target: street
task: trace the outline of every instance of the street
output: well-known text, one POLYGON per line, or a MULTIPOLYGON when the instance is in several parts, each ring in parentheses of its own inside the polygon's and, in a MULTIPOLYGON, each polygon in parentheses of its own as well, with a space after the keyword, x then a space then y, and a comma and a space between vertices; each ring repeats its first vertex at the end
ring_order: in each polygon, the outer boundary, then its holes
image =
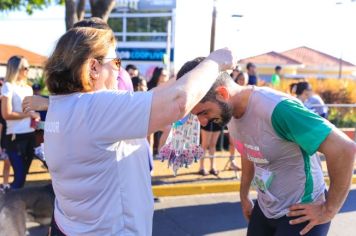
MULTIPOLYGON (((194 196, 172 197, 161 198, 161 202, 155 205, 155 211, 153 227, 153 236, 164 236, 168 235, 173 236, 204 235, 227 236, 231 235, 238 236, 246 235, 246 222, 242 215, 239 200, 238 193, 229 193, 225 194, 210 194, 194 196)), ((330 236, 354 236, 356 228, 355 220, 356 218, 356 188, 350 192, 350 193, 340 213, 333 220, 329 233, 330 236)))
MULTIPOLYGON (((155 210, 153 224, 153 236, 191 236, 196 235, 233 236, 242 236, 246 235, 246 229, 247 225, 245 220, 242 215, 239 200, 238 193, 224 193, 220 194, 210 194, 189 196, 173 197, 165 197, 159 198, 160 202, 155 203, 155 210)), ((356 229, 355 218, 356 220, 356 186, 350 193, 340 213, 333 220, 329 233, 330 236, 354 236, 356 229)), ((30 223, 28 226, 30 236, 45 236, 48 229, 47 227, 41 227, 30 223)))

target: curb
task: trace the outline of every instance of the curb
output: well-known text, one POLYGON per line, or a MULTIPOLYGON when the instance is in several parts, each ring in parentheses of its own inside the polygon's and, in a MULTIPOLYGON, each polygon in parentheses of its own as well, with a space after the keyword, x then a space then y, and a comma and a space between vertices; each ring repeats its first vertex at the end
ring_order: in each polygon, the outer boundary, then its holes
MULTIPOLYGON (((176 196, 191 195, 204 194, 215 193, 238 192, 240 189, 240 181, 228 181, 221 183, 204 183, 182 184, 177 184, 163 185, 153 186, 152 188, 154 196, 157 197, 176 196)), ((352 184, 356 184, 356 175, 353 175, 352 180, 352 184)), ((329 186, 329 178, 325 176, 325 181, 329 186)))

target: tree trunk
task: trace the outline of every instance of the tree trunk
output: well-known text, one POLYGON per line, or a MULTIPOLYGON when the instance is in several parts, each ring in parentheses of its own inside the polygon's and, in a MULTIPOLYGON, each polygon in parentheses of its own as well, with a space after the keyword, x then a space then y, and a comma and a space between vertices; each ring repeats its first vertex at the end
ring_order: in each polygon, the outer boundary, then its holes
POLYGON ((75 24, 78 20, 76 8, 76 4, 75 0, 65 0, 65 14, 66 30, 68 30, 73 26, 74 22, 75 24))
POLYGON ((115 5, 115 0, 90 0, 90 4, 91 8, 92 17, 97 17, 101 18, 105 21, 107 21, 109 16, 115 5))
POLYGON ((85 11, 85 6, 86 0, 78 0, 77 3, 77 15, 78 21, 80 21, 84 19, 85 11))

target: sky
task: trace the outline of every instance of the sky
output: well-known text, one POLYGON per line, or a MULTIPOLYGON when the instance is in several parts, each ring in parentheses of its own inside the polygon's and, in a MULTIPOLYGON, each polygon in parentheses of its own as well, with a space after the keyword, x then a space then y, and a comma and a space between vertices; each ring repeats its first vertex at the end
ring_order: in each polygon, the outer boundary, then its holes
POLYGON ((260 54, 272 51, 280 52, 301 46, 307 46, 338 57, 342 56, 342 58, 356 65, 356 32, 355 28, 356 18, 356 3, 349 0, 343 0, 341 4, 336 4, 336 0, 225 0, 217 4, 218 11, 217 19, 219 19, 217 26, 223 29, 218 35, 217 44, 226 40, 226 34, 230 40, 229 44, 233 45, 243 58, 260 54), (243 18, 232 18, 230 14, 242 14, 243 18), (223 26, 227 24, 232 25, 231 29, 223 26))
MULTIPOLYGON (((217 0, 217 19, 216 48, 228 45, 237 51, 240 59, 272 51, 280 52, 301 46, 307 46, 343 59, 356 65, 356 32, 355 28, 356 18, 356 1, 348 0, 217 0), (232 14, 240 14, 244 17, 231 17, 232 14)), ((65 32, 64 15, 64 6, 51 6, 45 10, 37 11, 30 16, 23 12, 14 12, 0 13, 0 43, 19 46, 46 56, 50 54, 57 39, 65 32)), ((203 3, 200 10, 211 11, 211 9, 204 9, 203 3)))

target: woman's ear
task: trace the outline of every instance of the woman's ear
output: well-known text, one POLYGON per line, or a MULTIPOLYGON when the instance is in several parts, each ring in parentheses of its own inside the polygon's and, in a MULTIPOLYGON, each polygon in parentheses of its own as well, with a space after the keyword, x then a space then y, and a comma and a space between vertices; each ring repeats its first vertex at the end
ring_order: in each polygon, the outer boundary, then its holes
POLYGON ((99 64, 97 60, 95 59, 89 59, 89 64, 88 62, 89 69, 89 73, 91 80, 97 80, 99 76, 99 71, 98 73, 99 68, 99 64))
POLYGON ((230 97, 229 91, 228 91, 227 87, 224 86, 220 86, 216 88, 217 99, 224 101, 227 101, 230 97))

